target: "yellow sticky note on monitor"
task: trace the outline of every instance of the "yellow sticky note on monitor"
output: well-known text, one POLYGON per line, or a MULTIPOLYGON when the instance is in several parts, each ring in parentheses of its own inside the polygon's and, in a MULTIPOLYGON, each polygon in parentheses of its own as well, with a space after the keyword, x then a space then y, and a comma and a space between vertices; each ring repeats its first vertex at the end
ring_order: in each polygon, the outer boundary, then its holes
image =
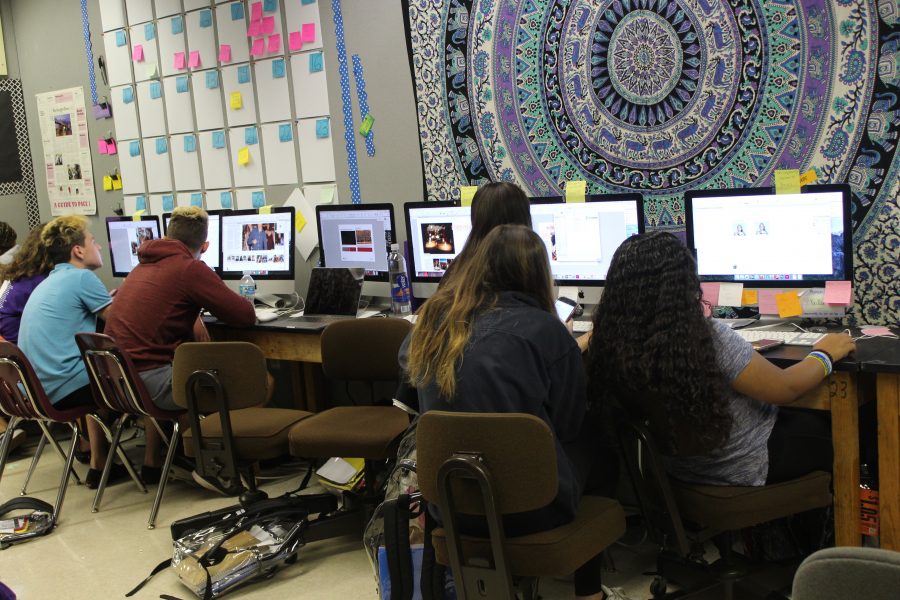
POLYGON ((241 109, 243 105, 242 100, 242 96, 240 92, 232 92, 230 96, 230 108, 236 110, 241 109))
POLYGON ((134 212, 132 216, 133 221, 140 221, 143 214, 144 214, 145 210, 141 209, 134 212))
POLYGON ((774 174, 774 181, 776 194, 799 194, 801 185, 800 180, 800 174, 798 169, 790 169, 788 170, 776 170, 774 174))
POLYGON ((755 290, 748 290, 744 289, 742 293, 742 306, 754 305, 758 304, 758 292, 755 290))
POLYGON ((245 146, 241 148, 238 152, 238 164, 242 166, 248 165, 250 161, 250 152, 249 148, 245 146))
POLYGON ((780 318, 787 318, 802 315, 802 309, 800 299, 797 292, 792 291, 790 292, 778 293, 775 297, 778 313, 780 318))
POLYGON ((471 206, 474 196, 477 191, 478 187, 476 186, 462 186, 460 188, 461 206, 466 207, 471 206))
POLYGON ((817 173, 811 169, 804 173, 800 177, 800 185, 803 186, 814 184, 817 180, 817 173))
POLYGON ((565 187, 565 199, 566 203, 570 203, 585 202, 586 192, 586 181, 582 180, 577 181, 567 181, 565 187))
POLYGON ((113 178, 108 175, 103 177, 103 187, 104 191, 111 191, 113 188, 113 178))
POLYGON ((307 221, 305 217, 298 208, 295 213, 295 228, 298 233, 301 232, 306 225, 307 221))
POLYGON ((272 206, 270 205, 265 205, 258 208, 258 214, 271 214, 272 206))
POLYGON ((118 177, 113 177, 112 182, 113 190, 121 190, 122 188, 122 181, 121 176, 116 176, 118 177))

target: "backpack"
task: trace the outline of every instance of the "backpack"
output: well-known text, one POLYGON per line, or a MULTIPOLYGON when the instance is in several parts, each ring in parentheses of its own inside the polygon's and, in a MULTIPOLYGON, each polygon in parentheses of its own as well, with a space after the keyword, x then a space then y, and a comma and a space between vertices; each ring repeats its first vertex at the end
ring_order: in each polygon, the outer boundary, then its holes
POLYGON ((55 527, 54 510, 52 505, 39 499, 27 497, 23 497, 10 500, 0 506, 0 550, 5 549, 14 544, 25 541, 48 534, 55 527), (23 510, 31 510, 29 514, 14 516, 7 519, 2 519, 6 514, 23 510))

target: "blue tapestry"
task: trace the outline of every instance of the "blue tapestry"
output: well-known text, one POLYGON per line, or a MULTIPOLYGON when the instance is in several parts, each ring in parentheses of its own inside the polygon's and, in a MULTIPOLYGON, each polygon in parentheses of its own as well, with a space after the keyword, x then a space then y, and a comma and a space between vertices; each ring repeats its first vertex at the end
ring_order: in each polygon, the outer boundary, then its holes
POLYGON ((854 193, 852 211, 855 271, 855 321, 896 325, 900 319, 900 156, 897 152, 900 111, 900 2, 892 0, 405 0, 426 190, 429 200, 456 199, 459 186, 502 180, 518 182, 531 196, 559 195, 566 180, 587 180, 589 193, 636 191, 644 195, 647 225, 677 231, 684 226, 683 193, 688 189, 770 186, 775 169, 815 170, 819 183, 849 182, 854 193))

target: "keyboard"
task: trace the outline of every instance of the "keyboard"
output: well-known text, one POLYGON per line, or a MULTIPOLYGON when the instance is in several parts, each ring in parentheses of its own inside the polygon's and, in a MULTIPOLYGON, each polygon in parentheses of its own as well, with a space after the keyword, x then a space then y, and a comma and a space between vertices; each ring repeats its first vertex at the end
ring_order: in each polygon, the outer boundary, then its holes
POLYGON ((593 325, 592 321, 588 320, 574 320, 573 323, 573 333, 584 333, 588 332, 592 330, 593 325))
POLYGON ((820 333, 811 333, 784 331, 774 331, 766 329, 741 329, 734 332, 746 341, 751 342, 765 339, 781 341, 787 345, 812 346, 820 340, 825 335, 820 333))

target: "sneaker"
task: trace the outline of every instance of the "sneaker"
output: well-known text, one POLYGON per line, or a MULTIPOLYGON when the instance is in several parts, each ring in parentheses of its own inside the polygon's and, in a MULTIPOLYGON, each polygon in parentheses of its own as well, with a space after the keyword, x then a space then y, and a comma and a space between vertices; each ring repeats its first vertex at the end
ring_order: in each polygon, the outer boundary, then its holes
POLYGON ((25 432, 21 429, 17 429, 11 432, 8 431, 8 430, 0 435, 0 444, 6 435, 11 435, 9 451, 11 453, 24 442, 27 436, 25 432))
POLYGON ((611 588, 602 585, 601 588, 604 594, 604 600, 631 600, 633 599, 625 594, 623 588, 619 587, 615 588, 611 588))
POLYGON ((229 497, 238 496, 246 490, 240 482, 235 483, 230 480, 217 477, 205 477, 200 475, 196 470, 192 472, 192 476, 195 482, 202 487, 229 497))

